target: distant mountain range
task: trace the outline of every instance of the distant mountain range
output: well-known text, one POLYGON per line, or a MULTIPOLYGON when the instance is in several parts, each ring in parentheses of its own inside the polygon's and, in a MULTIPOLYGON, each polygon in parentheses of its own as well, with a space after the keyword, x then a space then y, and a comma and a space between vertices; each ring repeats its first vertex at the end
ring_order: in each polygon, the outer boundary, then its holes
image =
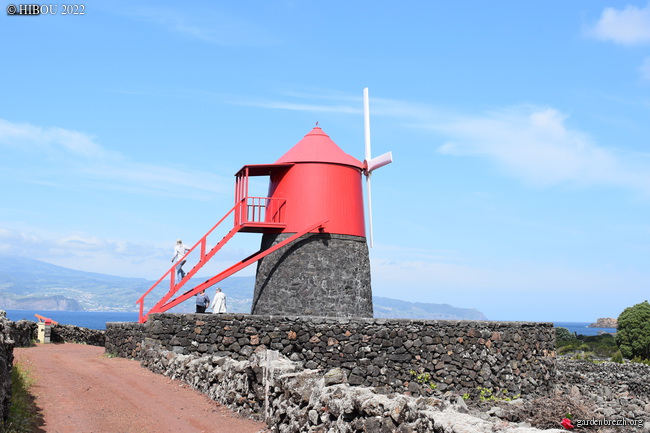
MULTIPOLYGON (((138 307, 135 303, 152 285, 155 281, 137 278, 129 278, 79 271, 32 259, 17 257, 4 257, 0 262, 0 309, 115 311, 137 311, 138 307)), ((416 303, 382 297, 373 297, 374 312, 375 318, 434 319, 486 320, 485 316, 476 309, 457 308, 446 304, 416 303)), ((254 277, 229 277, 218 284, 227 295, 229 311, 233 312, 250 313, 254 289, 254 277)), ((161 284, 164 288, 154 290, 147 298, 145 309, 149 308, 164 295, 168 286, 161 284)), ((169 311, 173 312, 190 312, 195 309, 191 302, 186 302, 169 311)), ((198 284, 208 278, 194 277, 189 286, 194 281, 198 284)))

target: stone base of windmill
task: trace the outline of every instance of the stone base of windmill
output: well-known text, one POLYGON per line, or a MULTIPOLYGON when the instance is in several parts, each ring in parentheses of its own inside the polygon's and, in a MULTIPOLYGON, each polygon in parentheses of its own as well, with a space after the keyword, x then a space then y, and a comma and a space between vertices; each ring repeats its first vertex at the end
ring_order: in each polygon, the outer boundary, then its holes
MULTIPOLYGON (((366 237, 330 234, 308 234, 260 260, 258 264, 252 311, 256 315, 286 315, 340 317, 373 317, 372 295, 370 281, 370 266, 366 237)), ((261 249, 266 249, 291 236, 290 232, 281 234, 263 234, 261 249)))

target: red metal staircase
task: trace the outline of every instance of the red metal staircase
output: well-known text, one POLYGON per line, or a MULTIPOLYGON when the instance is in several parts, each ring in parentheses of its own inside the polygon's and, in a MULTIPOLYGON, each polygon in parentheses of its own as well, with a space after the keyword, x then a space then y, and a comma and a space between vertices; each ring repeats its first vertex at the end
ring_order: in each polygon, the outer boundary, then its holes
POLYGON ((313 222, 286 239, 270 248, 263 251, 259 251, 233 265, 202 283, 173 298, 187 282, 222 248, 238 232, 266 232, 279 231, 286 226, 284 219, 286 200, 264 197, 248 197, 248 175, 264 175, 269 167, 280 169, 290 166, 290 164, 281 164, 270 166, 245 166, 237 175, 235 195, 236 201, 232 209, 221 218, 180 260, 184 260, 189 256, 198 251, 199 257, 198 261, 181 281, 176 281, 176 262, 135 302, 139 305, 139 322, 144 324, 149 314, 164 312, 239 271, 269 254, 289 244, 307 233, 323 228, 327 220, 313 222), (231 214, 234 218, 234 225, 218 243, 208 250, 208 238, 231 214), (155 289, 168 280, 170 285, 168 291, 145 315, 144 310, 145 298, 155 289))

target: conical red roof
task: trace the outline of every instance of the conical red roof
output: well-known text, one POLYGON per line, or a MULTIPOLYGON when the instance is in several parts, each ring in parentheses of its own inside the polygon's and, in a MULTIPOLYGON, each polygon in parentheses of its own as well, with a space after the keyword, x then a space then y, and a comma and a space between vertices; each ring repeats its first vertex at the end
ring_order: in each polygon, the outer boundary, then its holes
POLYGON ((350 165, 362 169, 363 165, 362 162, 346 153, 335 143, 331 139, 321 128, 317 126, 312 129, 307 135, 280 158, 276 162, 276 164, 285 163, 318 162, 350 165))

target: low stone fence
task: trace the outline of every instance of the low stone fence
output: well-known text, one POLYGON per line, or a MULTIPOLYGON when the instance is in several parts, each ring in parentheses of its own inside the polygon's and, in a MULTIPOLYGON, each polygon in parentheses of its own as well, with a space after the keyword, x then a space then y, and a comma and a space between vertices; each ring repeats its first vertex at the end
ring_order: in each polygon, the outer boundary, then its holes
POLYGON ((84 344, 105 347, 105 331, 85 328, 71 325, 52 325, 51 342, 54 343, 63 343, 61 342, 84 344))
POLYGON ((113 322, 107 324, 105 347, 105 351, 123 358, 136 359, 141 359, 141 347, 145 337, 145 324, 129 322, 113 322))
POLYGON ((8 325, 11 330, 11 335, 15 345, 15 347, 28 347, 33 345, 33 343, 37 338, 37 323, 35 322, 23 319, 16 322, 8 321, 8 325))
POLYGON ((398 392, 413 395, 431 395, 452 391, 458 394, 477 393, 480 388, 487 388, 504 396, 520 394, 544 394, 553 389, 555 374, 555 332, 552 323, 375 319, 354 319, 302 317, 257 316, 241 314, 207 315, 191 314, 152 314, 145 324, 107 323, 106 351, 120 356, 142 359, 142 344, 146 343, 177 354, 202 356, 207 355, 224 356, 236 360, 246 360, 254 353, 269 349, 277 351, 307 369, 329 370, 340 367, 350 385, 371 387, 383 393, 398 392))
MULTIPOLYGON (((62 325, 58 324, 51 327, 50 341, 53 343, 73 343, 84 344, 105 347, 105 331, 91 329, 70 325, 62 325)), ((11 334, 16 347, 29 347, 37 340, 38 324, 35 322, 27 320, 20 320, 16 322, 8 322, 11 329, 11 334)))
MULTIPOLYGON (((335 432, 346 433, 361 432, 491 433, 496 431, 513 432, 516 426, 511 423, 509 429, 503 429, 505 422, 488 416, 481 418, 469 413, 463 399, 459 396, 444 400, 433 397, 416 397, 397 393, 383 394, 372 388, 348 385, 345 373, 339 367, 326 372, 307 369, 272 350, 264 350, 254 353, 246 360, 236 361, 229 357, 193 354, 183 355, 161 349, 155 344, 146 343, 141 346, 142 364, 153 371, 184 382, 213 399, 245 415, 264 420, 274 433, 321 432, 335 432)), ((542 433, 542 431, 534 428, 516 428, 517 433, 542 433)), ((550 429, 543 433, 559 433, 563 430, 550 429)))
POLYGON ((7 320, 5 311, 0 310, 0 417, 0 432, 4 432, 4 424, 8 417, 11 403, 11 394, 12 388, 11 373, 13 361, 13 355, 14 341, 11 335, 11 321, 7 320))
MULTIPOLYGON (((645 431, 650 431, 650 366, 639 363, 632 363, 620 364, 612 362, 603 362, 599 363, 563 359, 558 361, 557 382, 556 389, 568 395, 577 394, 588 397, 599 415, 608 419, 623 419, 641 421, 645 424, 645 431)), ((629 421, 626 425, 633 425, 629 421)))

